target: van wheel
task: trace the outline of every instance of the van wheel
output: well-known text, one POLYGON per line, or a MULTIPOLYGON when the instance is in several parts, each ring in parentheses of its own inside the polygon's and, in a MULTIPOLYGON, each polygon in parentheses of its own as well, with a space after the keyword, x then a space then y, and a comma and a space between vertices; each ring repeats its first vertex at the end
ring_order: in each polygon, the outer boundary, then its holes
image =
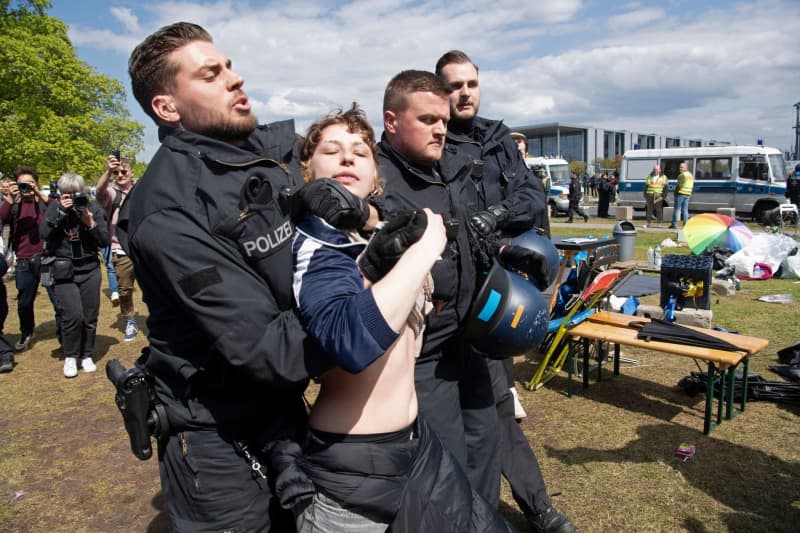
POLYGON ((752 214, 752 218, 753 222, 761 224, 765 223, 765 214, 766 210, 761 206, 756 206, 753 210, 752 214))
POLYGON ((550 216, 553 217, 557 216, 558 215, 558 211, 555 204, 551 202, 549 205, 550 216))

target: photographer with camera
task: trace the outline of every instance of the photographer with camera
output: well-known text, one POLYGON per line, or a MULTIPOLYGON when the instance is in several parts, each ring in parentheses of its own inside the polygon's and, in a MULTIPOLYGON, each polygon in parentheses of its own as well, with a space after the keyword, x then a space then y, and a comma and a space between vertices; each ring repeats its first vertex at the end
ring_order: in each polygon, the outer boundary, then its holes
MULTIPOLYGON (((14 347, 16 351, 24 351, 30 347, 35 327, 34 305, 39 285, 39 262, 41 258, 44 244, 39 232, 39 226, 44 218, 47 206, 51 201, 47 194, 39 189, 39 177, 35 168, 28 166, 20 166, 13 171, 14 181, 4 191, 4 201, 0 207, 0 222, 11 225, 10 238, 10 247, 16 255, 15 279, 17 291, 17 308, 20 326, 20 336, 14 347)), ((60 331, 60 312, 52 289, 48 288, 48 294, 55 310, 57 331, 60 331)))
POLYGON ((105 210, 108 220, 108 227, 110 238, 110 249, 111 259, 118 286, 118 295, 121 313, 125 321, 124 341, 133 341, 138 331, 138 325, 136 321, 133 297, 133 292, 135 277, 133 263, 121 246, 117 233, 117 223, 121 206, 132 190, 135 184, 132 168, 129 160, 120 156, 119 150, 115 150, 107 158, 107 169, 99 178, 96 185, 96 198, 105 210))
POLYGON ((109 244, 108 228, 104 211, 88 195, 83 177, 73 173, 65 173, 58 181, 58 200, 49 206, 39 228, 41 235, 45 240, 45 259, 42 266, 43 284, 50 283, 53 288, 62 311, 62 347, 65 358, 63 372, 65 377, 69 378, 77 376, 77 359, 81 359, 81 368, 86 372, 94 372, 96 368, 93 359, 96 330, 100 301, 101 274, 100 270, 99 249, 109 244))

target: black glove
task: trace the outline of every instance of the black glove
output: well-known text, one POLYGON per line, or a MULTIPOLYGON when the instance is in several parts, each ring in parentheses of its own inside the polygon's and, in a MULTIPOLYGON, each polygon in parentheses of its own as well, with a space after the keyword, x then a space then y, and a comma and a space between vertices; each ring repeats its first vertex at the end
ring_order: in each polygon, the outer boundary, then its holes
POLYGON ((358 264, 365 278, 373 282, 380 280, 391 270, 405 251, 421 238, 427 226, 427 215, 421 211, 414 211, 399 214, 386 223, 379 231, 375 233, 364 251, 358 258, 358 264))
POLYGON ((507 218, 508 212, 506 208, 498 205, 489 207, 487 210, 477 212, 470 216, 469 222, 474 230, 483 237, 487 237, 497 229, 498 224, 502 222, 507 218))
POLYGON ((527 276, 530 281, 541 291, 545 290, 549 286, 551 282, 549 270, 545 256, 533 250, 515 245, 504 245, 497 256, 502 264, 511 270, 515 270, 527 276))
POLYGON ((295 192, 292 197, 292 213, 295 217, 305 212, 309 212, 323 219, 331 225, 339 229, 350 230, 357 230, 362 228, 370 216, 369 204, 351 193, 341 183, 329 178, 321 178, 305 185, 295 192))

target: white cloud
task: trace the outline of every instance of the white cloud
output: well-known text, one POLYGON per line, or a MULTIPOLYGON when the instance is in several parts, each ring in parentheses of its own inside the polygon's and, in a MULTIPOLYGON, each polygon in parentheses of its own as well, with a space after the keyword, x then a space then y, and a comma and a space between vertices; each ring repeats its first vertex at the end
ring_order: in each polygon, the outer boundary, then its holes
POLYGON ((608 22, 608 27, 613 31, 618 31, 625 30, 637 27, 653 22, 658 22, 663 20, 665 16, 665 11, 661 8, 643 8, 619 15, 609 17, 608 22))
POLYGON ((760 136, 786 149, 793 141, 792 129, 800 65, 788 28, 800 26, 800 3, 793 0, 766 0, 756 4, 732 2, 714 9, 688 3, 641 2, 616 8, 627 12, 610 16, 606 5, 576 1, 536 2, 470 0, 437 2, 414 0, 358 0, 333 4, 320 0, 277 2, 169 2, 113 12, 125 31, 76 29, 69 33, 76 44, 118 51, 126 56, 147 33, 176 20, 190 20, 206 27, 243 77, 255 110, 263 122, 294 117, 301 132, 308 123, 333 109, 358 100, 379 130, 383 89, 390 77, 406 67, 431 70, 440 54, 454 48, 465 50, 480 66, 484 115, 516 125, 553 121, 750 143, 760 136))
POLYGON ((139 34, 142 32, 137 16, 129 8, 115 7, 111 7, 110 11, 113 17, 120 22, 128 33, 139 34))

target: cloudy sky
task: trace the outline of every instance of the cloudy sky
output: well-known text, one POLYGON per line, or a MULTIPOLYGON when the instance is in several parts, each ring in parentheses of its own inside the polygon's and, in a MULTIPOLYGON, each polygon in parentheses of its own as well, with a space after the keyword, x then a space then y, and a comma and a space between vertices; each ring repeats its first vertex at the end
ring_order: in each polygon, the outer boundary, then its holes
MULTIPOLYGON (((786 151, 794 148, 795 103, 800 102, 800 56, 796 37, 800 22, 799 0, 725 1, 668 0, 618 3, 595 0, 526 1, 522 0, 463 0, 459 1, 389 0, 326 1, 310 0, 212 2, 54 0, 50 14, 66 21, 80 58, 129 87, 127 59, 134 46, 156 28, 183 19, 207 27, 219 48, 233 60, 234 69, 242 75, 255 112, 263 123, 293 117, 301 134, 311 121, 335 108, 359 101, 378 130, 382 130, 380 107, 385 83, 398 71, 409 68, 432 70, 441 53, 456 48, 467 52, 480 68, 483 117, 502 118, 509 127, 555 122, 748 144, 758 140, 786 151)), ((157 147, 156 129, 132 98, 128 100, 134 118, 146 125, 145 152, 138 157, 147 161, 157 147)))

